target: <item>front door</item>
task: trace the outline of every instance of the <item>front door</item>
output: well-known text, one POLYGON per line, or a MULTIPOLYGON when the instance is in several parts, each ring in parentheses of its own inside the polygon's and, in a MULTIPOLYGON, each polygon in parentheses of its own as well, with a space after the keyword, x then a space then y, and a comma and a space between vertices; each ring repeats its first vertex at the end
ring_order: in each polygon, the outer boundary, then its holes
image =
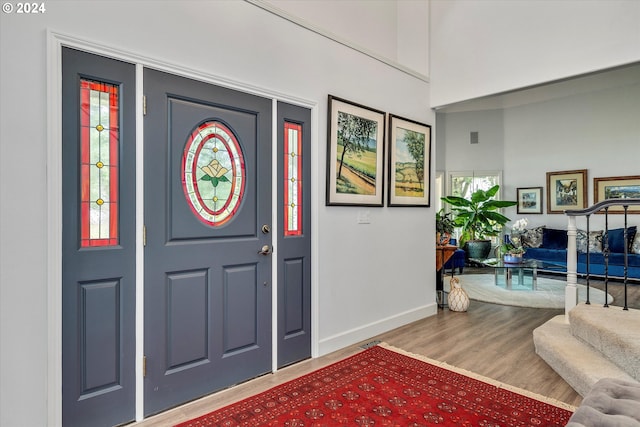
POLYGON ((271 371, 272 361, 271 205, 271 100, 145 68, 144 75, 146 110, 144 122, 144 196, 145 250, 144 287, 145 415, 151 414, 271 371))

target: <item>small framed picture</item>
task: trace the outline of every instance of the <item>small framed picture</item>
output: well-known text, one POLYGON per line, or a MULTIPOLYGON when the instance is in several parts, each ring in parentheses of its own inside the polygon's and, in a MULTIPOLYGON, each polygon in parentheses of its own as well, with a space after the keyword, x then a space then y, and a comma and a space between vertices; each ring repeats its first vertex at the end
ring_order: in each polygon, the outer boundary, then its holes
MULTIPOLYGON (((616 177, 612 177, 594 178, 594 203, 596 203, 609 199, 640 198, 640 176, 620 176, 616 177)), ((608 209, 608 213, 624 213, 623 206, 615 206, 608 209)), ((640 212, 640 206, 629 206, 627 212, 636 214, 640 212)), ((604 211, 597 212, 604 214, 604 211)))
POLYGON ((525 188, 517 188, 517 214, 542 214, 543 210, 543 187, 527 187, 525 188))
POLYGON ((565 210, 572 210, 583 209, 587 207, 587 169, 577 170, 553 172, 547 172, 547 214, 560 213, 564 213, 565 210))
POLYGON ((407 206, 430 207, 430 200, 431 126, 393 115, 389 115, 390 126, 389 139, 388 206, 407 206))
POLYGON ((360 206, 383 206, 384 174, 385 113, 329 95, 328 104, 328 123, 326 205, 360 206))

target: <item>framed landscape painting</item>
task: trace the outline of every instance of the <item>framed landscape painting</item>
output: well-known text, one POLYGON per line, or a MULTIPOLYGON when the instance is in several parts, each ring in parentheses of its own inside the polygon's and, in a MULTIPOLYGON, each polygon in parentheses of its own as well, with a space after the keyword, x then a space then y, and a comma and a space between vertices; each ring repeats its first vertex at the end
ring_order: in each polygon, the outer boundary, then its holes
MULTIPOLYGON (((640 175, 636 176, 624 176, 612 177, 594 178, 594 204, 608 199, 640 198, 640 175)), ((608 208, 608 213, 625 213, 622 205, 608 208)), ((636 206, 629 206, 627 212, 630 213, 640 213, 640 207, 636 206)), ((597 213, 604 213, 603 210, 597 213)))
POLYGON ((575 210, 587 208, 587 195, 586 191, 587 185, 587 169, 579 170, 552 172, 547 172, 547 214, 560 213, 564 213, 565 210, 575 210))
POLYGON ((430 207, 430 166, 431 126, 393 115, 389 115, 389 139, 388 206, 411 206, 430 207))
POLYGON ((543 189, 542 187, 530 187, 526 188, 517 188, 517 214, 542 214, 543 209, 542 204, 543 199, 542 195, 543 189))
POLYGON ((329 95, 328 106, 327 183, 326 205, 340 205, 383 206, 384 172, 383 168, 385 127, 385 113, 329 95))

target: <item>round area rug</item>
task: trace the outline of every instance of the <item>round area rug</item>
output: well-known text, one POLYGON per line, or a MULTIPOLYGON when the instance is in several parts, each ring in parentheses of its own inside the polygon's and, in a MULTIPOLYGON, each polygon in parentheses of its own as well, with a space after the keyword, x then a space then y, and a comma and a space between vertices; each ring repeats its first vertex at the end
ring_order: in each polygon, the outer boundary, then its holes
MULTIPOLYGON (((463 274, 457 276, 463 289, 467 292, 470 299, 478 301, 513 306, 537 308, 554 308, 563 309, 565 305, 565 291, 566 281, 537 277, 537 290, 509 290, 495 285, 493 274, 463 274)), ((594 303, 603 304, 605 293, 598 289, 590 287, 590 301, 594 303)), ((577 284, 578 290, 579 302, 586 302, 586 286, 577 284)), ((445 290, 449 291, 449 276, 444 282, 445 290)), ((613 303, 613 297, 608 294, 608 304, 613 303)))

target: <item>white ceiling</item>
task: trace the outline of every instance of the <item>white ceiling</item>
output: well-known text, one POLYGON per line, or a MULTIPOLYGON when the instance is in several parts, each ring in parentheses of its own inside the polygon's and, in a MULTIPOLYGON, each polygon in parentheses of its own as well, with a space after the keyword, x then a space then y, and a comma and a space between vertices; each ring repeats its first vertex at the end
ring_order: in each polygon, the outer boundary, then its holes
POLYGON ((448 113, 472 111, 501 109, 545 101, 612 88, 636 84, 640 83, 640 62, 629 65, 587 74, 570 78, 484 97, 460 102, 435 108, 438 113, 448 113))

